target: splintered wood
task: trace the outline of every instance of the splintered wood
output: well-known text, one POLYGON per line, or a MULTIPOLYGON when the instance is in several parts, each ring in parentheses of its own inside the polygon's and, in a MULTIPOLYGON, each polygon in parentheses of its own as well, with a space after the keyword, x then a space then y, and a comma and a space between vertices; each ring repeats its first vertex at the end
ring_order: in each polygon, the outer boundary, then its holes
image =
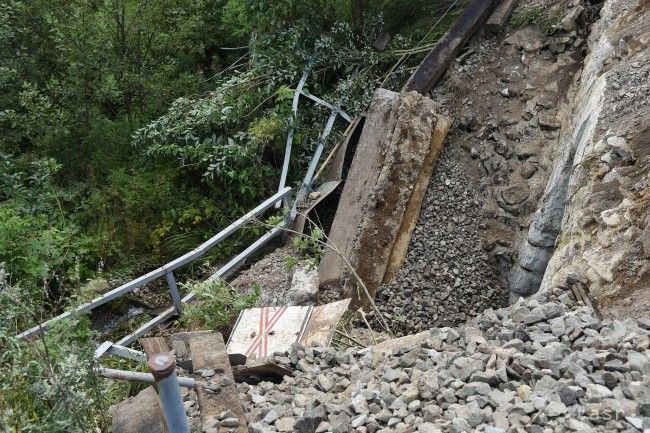
POLYGON ((418 217, 424 194, 448 130, 450 121, 437 114, 435 102, 415 92, 400 94, 379 88, 374 95, 345 184, 329 236, 333 249, 326 249, 318 269, 322 289, 337 288, 353 299, 352 304, 354 308, 365 304, 368 300, 364 297, 354 274, 361 279, 373 298, 381 284, 392 280, 404 261, 411 235, 418 217))

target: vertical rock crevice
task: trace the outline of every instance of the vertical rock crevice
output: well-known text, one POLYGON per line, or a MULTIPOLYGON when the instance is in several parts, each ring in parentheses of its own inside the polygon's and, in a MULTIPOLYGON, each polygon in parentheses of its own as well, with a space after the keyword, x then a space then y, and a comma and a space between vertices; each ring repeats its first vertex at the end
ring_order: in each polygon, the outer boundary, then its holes
POLYGON ((650 19, 650 2, 641 0, 606 0, 600 12, 600 18, 592 27, 588 42, 589 52, 576 82, 571 111, 561 138, 545 193, 530 225, 527 236, 520 245, 517 263, 510 273, 511 298, 530 294, 537 290, 565 284, 568 279, 578 279, 583 282, 599 305, 619 317, 642 316, 650 310, 650 301, 646 295, 650 278, 650 252, 644 248, 644 239, 650 239, 649 209, 650 199, 650 124, 650 30, 647 25, 650 19))

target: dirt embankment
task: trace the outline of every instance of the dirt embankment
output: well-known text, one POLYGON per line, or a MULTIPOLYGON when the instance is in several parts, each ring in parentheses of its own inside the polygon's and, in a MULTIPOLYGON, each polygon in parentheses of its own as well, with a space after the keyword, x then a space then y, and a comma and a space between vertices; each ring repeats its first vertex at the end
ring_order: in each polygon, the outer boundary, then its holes
POLYGON ((488 308, 507 305, 509 288, 519 295, 528 295, 538 290, 555 240, 548 238, 546 246, 517 264, 517 253, 542 198, 557 155, 564 119, 571 110, 577 75, 587 51, 586 41, 591 23, 597 18, 598 6, 573 1, 549 2, 521 1, 516 14, 520 25, 499 36, 477 36, 470 44, 466 52, 458 57, 442 80, 433 90, 430 97, 442 106, 442 113, 455 121, 430 183, 405 264, 399 273, 395 284, 383 287, 378 294, 379 307, 389 318, 394 329, 402 334, 461 323, 488 308), (507 281, 512 268, 523 271, 507 281), (551 21, 557 30, 549 34, 551 21))

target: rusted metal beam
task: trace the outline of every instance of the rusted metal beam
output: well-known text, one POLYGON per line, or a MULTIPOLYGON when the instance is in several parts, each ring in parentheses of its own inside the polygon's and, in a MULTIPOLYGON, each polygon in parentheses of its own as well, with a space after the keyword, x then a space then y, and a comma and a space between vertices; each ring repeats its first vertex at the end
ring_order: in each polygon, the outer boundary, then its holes
POLYGON ((426 95, 443 75, 459 51, 474 34, 497 4, 497 0, 473 0, 466 8, 454 24, 436 44, 404 86, 403 91, 415 91, 426 95))

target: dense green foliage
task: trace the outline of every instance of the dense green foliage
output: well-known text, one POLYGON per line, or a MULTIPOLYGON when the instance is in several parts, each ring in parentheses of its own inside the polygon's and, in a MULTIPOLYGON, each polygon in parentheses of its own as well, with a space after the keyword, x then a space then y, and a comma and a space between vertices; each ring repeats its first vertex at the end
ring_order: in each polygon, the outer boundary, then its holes
MULTIPOLYGON (((70 319, 34 343, 18 343, 12 335, 99 293, 87 289, 91 280, 118 282, 190 250, 275 191, 289 125, 296 127, 289 184, 300 179, 329 112, 303 99, 296 119, 291 116, 292 93, 307 64, 312 64, 306 89, 354 115, 362 112, 374 90, 381 85, 397 89, 453 16, 448 14, 436 28, 431 27, 452 2, 411 0, 78 0, 3 0, 0 4, 0 309, 0 431, 64 432, 107 431, 111 429, 104 410, 132 387, 98 381, 92 373, 92 344, 99 338, 85 316, 70 319), (392 35, 387 49, 379 51, 373 46, 383 31, 392 35), (410 11, 418 11, 418 21, 412 21, 410 11)), ((206 325, 226 326, 238 309, 251 303, 254 298, 242 298, 221 286, 197 286, 206 309, 188 308, 187 320, 213 321, 206 325)), ((252 229, 221 245, 214 258, 231 254, 256 231, 252 229)), ((345 126, 340 118, 327 145, 334 142, 345 126)))

